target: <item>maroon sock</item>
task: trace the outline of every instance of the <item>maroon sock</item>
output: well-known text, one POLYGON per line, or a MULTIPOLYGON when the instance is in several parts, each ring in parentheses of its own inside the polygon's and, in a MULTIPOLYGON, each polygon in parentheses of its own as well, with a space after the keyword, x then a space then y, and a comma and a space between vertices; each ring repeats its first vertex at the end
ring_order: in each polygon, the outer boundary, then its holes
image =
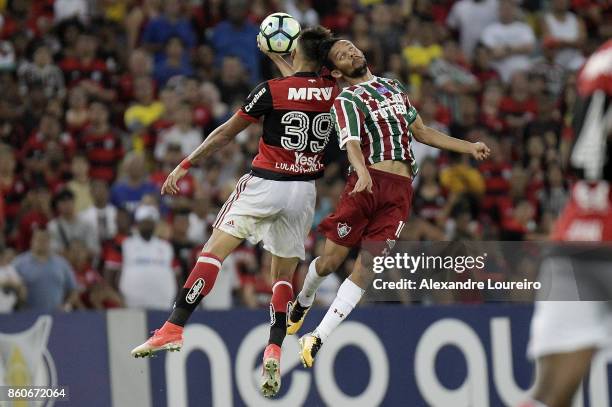
POLYGON ((191 314, 197 307, 202 299, 210 292, 213 287, 222 264, 222 260, 210 253, 201 252, 196 264, 187 279, 176 300, 174 309, 168 321, 180 326, 184 326, 191 314))
POLYGON ((287 309, 289 303, 293 297, 293 289, 291 283, 285 280, 277 280, 273 286, 270 307, 270 312, 271 324, 269 342, 277 345, 281 347, 286 333, 287 309))

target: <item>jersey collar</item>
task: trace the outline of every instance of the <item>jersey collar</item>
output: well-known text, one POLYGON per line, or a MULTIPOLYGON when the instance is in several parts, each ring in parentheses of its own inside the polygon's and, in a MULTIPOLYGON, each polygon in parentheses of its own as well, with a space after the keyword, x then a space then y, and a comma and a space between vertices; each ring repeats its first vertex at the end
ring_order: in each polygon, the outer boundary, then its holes
POLYGON ((314 72, 297 72, 292 76, 301 77, 317 77, 318 75, 318 73, 314 72))

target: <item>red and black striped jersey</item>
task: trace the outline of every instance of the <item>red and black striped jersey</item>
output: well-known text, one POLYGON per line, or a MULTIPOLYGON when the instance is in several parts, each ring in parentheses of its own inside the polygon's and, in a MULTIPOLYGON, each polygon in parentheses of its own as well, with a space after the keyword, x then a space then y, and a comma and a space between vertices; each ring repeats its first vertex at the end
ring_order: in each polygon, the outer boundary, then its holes
POLYGON ((90 164, 90 177, 97 179, 101 179, 109 183, 113 182, 116 176, 117 167, 124 154, 123 147, 119 136, 116 131, 110 129, 106 132, 99 134, 95 133, 92 129, 86 129, 80 138, 79 142, 81 151, 85 154, 90 164))
POLYGON ((277 180, 312 180, 322 176, 324 166, 322 161, 324 150, 328 142, 333 127, 331 122, 330 109, 339 91, 335 81, 329 77, 323 77, 311 72, 298 72, 292 76, 266 81, 257 86, 249 95, 238 113, 241 117, 256 123, 263 116, 263 134, 259 142, 259 151, 252 163, 252 174, 262 178, 277 180))

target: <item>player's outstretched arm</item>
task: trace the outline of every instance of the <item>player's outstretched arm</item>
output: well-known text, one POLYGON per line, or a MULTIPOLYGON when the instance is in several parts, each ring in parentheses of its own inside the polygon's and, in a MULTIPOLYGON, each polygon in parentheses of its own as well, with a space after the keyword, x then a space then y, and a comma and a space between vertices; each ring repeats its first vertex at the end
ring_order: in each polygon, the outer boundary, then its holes
POLYGON ((353 189, 349 194, 351 195, 365 190, 370 193, 372 193, 372 180, 365 164, 365 159, 361 150, 360 142, 356 140, 350 140, 346 142, 347 155, 351 165, 357 173, 358 179, 353 189))
POLYGON ((459 153, 471 154, 475 158, 478 160, 484 160, 489 156, 490 150, 488 146, 482 142, 476 142, 474 143, 452 137, 444 134, 432 128, 425 125, 418 114, 417 118, 411 126, 412 131, 416 140, 420 142, 434 147, 459 153))
POLYGON ((186 158, 170 173, 162 186, 161 191, 162 194, 175 194, 179 192, 178 181, 187 174, 189 168, 198 161, 209 156, 226 145, 232 140, 242 131, 247 128, 250 122, 236 113, 227 121, 218 127, 186 158))

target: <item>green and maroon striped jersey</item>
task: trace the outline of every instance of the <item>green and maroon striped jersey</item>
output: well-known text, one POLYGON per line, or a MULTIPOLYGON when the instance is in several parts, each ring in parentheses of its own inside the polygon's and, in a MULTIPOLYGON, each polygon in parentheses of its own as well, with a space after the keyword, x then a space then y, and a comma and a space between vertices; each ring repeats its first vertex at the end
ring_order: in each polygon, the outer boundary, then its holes
POLYGON ((417 111, 409 102, 405 88, 399 81, 375 76, 372 80, 345 88, 335 99, 331 112, 333 122, 337 132, 341 149, 344 149, 347 141, 352 140, 360 141, 362 152, 368 165, 387 160, 409 161, 414 176, 418 170, 411 147, 412 135, 410 127, 418 115, 417 111))

